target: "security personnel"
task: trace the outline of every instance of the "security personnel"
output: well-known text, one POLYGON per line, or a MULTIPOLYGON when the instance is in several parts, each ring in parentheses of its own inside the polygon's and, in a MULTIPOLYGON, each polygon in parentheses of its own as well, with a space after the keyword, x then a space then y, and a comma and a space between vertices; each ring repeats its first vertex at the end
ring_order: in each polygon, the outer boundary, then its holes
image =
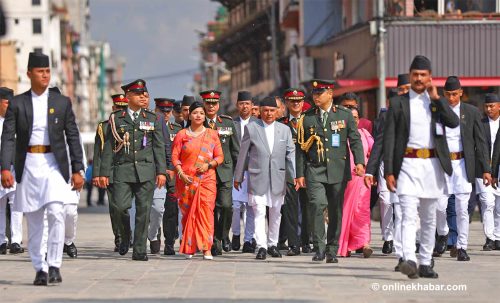
MULTIPOLYGON (((99 186, 99 179, 102 157, 102 153, 104 149, 105 137, 109 124, 107 119, 99 123, 96 132, 94 148, 92 179, 92 184, 95 186, 99 186)), ((117 216, 113 200, 113 175, 111 169, 109 177, 109 185, 106 190, 108 198, 108 204, 111 221, 112 230, 114 235, 114 245, 115 243, 114 251, 118 252, 120 237, 118 224, 120 224, 120 220, 117 216)), ((112 111, 124 109, 128 106, 128 101, 124 94, 116 94, 111 96, 113 102, 112 111)))
POLYGON ((207 123, 210 128, 218 131, 224 155, 224 162, 216 167, 217 175, 217 189, 216 206, 214 212, 214 244, 212 247, 212 256, 221 255, 223 249, 226 253, 231 250, 231 242, 229 238, 229 232, 232 222, 232 184, 234 172, 234 167, 236 164, 240 147, 236 129, 233 121, 231 117, 217 114, 219 109, 220 91, 210 90, 201 92, 200 95, 204 102, 207 123))
POLYGON ((174 121, 178 124, 180 125, 183 124, 184 119, 182 115, 182 104, 181 106, 182 100, 179 100, 174 103, 172 114, 174 117, 174 121))
POLYGON ((121 219, 120 232, 121 243, 120 241, 119 254, 124 255, 128 252, 130 245, 130 230, 125 228, 126 224, 129 220, 128 211, 131 207, 131 200, 135 196, 136 212, 133 253, 132 260, 147 261, 146 242, 150 210, 155 184, 157 188, 164 187, 166 180, 166 163, 165 144, 162 132, 163 126, 155 113, 147 108, 149 96, 144 79, 139 79, 122 87, 129 101, 128 108, 113 112, 110 117, 106 138, 100 172, 100 178, 99 182, 101 187, 108 187, 110 173, 113 169, 113 197, 118 215, 121 219))
MULTIPOLYGON (((310 253, 309 238, 310 229, 308 228, 307 213, 307 205, 309 201, 305 187, 301 188, 297 191, 294 185, 294 179, 287 175, 287 186, 284 205, 282 207, 282 221, 280 227, 280 242, 285 242, 282 240, 288 240, 288 249, 287 256, 294 256, 300 254, 300 249, 301 243, 303 252, 310 253), (299 205, 301 208, 301 218, 300 233, 302 241, 299 238, 299 205)), ((301 115, 305 97, 305 90, 294 88, 290 88, 285 91, 283 96, 288 110, 288 115, 277 121, 289 126, 291 131, 293 140, 296 145, 297 141, 297 125, 301 115)))
MULTIPOLYGON (((166 198, 164 202, 164 208, 163 219, 162 219, 165 242, 164 255, 175 255, 174 244, 176 239, 178 224, 178 206, 176 197, 174 196, 175 188, 175 175, 173 171, 173 166, 170 160, 167 164, 167 189, 166 198)), ((155 111, 162 114, 167 127, 168 139, 172 143, 175 137, 175 136, 183 127, 177 123, 170 121, 172 114, 175 109, 175 100, 167 98, 156 98, 155 100, 156 106, 155 111)), ((180 105, 179 107, 179 113, 180 111, 180 105)))
POLYGON ((333 94, 334 82, 326 80, 312 80, 312 93, 315 106, 305 112, 299 121, 297 143, 301 146, 297 151, 296 158, 297 182, 300 187, 306 186, 310 201, 308 210, 312 231, 315 254, 312 260, 320 263, 326 258, 326 263, 338 263, 336 256, 338 248, 338 239, 340 234, 345 185, 350 179, 350 165, 349 150, 347 144, 349 139, 350 148, 354 156, 356 175, 364 176, 364 159, 362 143, 351 111, 342 106, 333 105, 333 94), (328 209, 329 224, 326 238, 327 242, 325 247, 324 209, 328 209))

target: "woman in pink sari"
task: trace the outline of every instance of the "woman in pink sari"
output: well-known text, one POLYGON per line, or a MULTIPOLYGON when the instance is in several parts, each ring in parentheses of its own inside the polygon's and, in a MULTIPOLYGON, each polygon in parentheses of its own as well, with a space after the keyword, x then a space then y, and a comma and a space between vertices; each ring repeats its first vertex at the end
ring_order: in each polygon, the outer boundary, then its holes
POLYGON ((216 195, 216 175, 215 168, 223 162, 223 153, 217 131, 205 127, 205 113, 202 103, 195 102, 190 106, 188 128, 179 131, 174 140, 172 152, 172 161, 177 172, 176 187, 176 194, 182 215, 183 235, 179 252, 184 253, 189 260, 198 250, 203 251, 204 259, 212 260, 211 249, 213 243, 214 223, 214 211, 216 195))
MULTIPOLYGON (((341 233, 339 239, 339 243, 338 256, 350 256, 350 252, 355 250, 362 249, 364 257, 368 258, 373 252, 369 245, 371 239, 370 230, 371 225, 370 214, 370 189, 364 185, 364 177, 359 177, 354 173, 354 167, 353 156, 351 152, 351 173, 352 179, 348 183, 346 187, 344 198, 341 233)), ((365 164, 369 157, 374 140, 367 130, 362 128, 358 130, 362 141, 365 158, 365 164)), ((359 112, 353 107, 352 113, 357 124, 359 121, 359 112)))

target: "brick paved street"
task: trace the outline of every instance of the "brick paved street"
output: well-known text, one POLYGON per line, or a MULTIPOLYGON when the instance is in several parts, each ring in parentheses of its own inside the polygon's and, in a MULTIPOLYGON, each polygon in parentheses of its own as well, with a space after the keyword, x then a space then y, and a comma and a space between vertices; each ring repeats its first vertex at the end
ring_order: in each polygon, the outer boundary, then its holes
POLYGON ((473 222, 471 227, 470 250, 471 262, 459 263, 448 256, 438 259, 435 267, 440 276, 438 280, 419 279, 410 281, 401 274, 391 271, 397 262, 394 257, 381 255, 380 250, 382 243, 377 222, 373 222, 373 245, 375 252, 372 258, 366 259, 357 256, 341 259, 339 264, 311 263, 311 254, 279 259, 268 258, 265 262, 255 260, 253 255, 236 252, 226 254, 211 261, 203 261, 200 255, 191 260, 186 260, 181 256, 150 256, 149 262, 136 262, 131 260, 131 253, 124 257, 112 252, 112 236, 108 215, 105 207, 94 207, 89 209, 81 209, 76 243, 79 250, 78 259, 70 259, 65 255, 62 269, 63 283, 57 286, 35 287, 31 285, 35 274, 27 255, 0 255, 0 302, 162 302, 168 299, 173 301, 206 302, 236 301, 241 302, 331 302, 337 301, 360 302, 463 302, 467 301, 482 302, 494 302, 498 293, 500 251, 480 252, 484 241, 481 222, 473 222), (402 286, 420 282, 420 287, 434 287, 439 284, 455 285, 466 284, 467 291, 401 291, 402 286), (399 287, 400 291, 388 291, 387 287, 399 287))

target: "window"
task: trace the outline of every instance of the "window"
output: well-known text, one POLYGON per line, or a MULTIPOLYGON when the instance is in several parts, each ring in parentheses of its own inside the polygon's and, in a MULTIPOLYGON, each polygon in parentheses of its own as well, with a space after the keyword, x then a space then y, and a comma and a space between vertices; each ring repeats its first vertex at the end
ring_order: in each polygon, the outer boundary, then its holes
POLYGON ((21 50, 18 46, 16 49, 16 53, 18 54, 22 51, 21 50))
POLYGON ((19 20, 20 19, 16 18, 15 17, 14 22, 17 26, 19 24, 19 20))
POLYGON ((33 52, 38 53, 43 53, 43 48, 39 47, 35 47, 33 50, 33 52))
POLYGON ((41 0, 32 0, 32 6, 40 6, 41 4, 41 0))
POLYGON ((33 34, 41 34, 42 32, 42 26, 41 19, 33 19, 33 34))

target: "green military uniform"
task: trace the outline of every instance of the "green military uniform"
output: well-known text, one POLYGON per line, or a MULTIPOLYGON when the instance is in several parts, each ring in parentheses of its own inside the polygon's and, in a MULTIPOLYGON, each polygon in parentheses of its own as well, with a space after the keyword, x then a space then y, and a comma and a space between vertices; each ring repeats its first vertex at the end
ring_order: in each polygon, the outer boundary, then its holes
POLYGON ((313 237, 313 244, 317 255, 320 257, 312 260, 319 261, 324 259, 325 252, 335 256, 338 249, 338 243, 341 227, 345 185, 351 179, 348 140, 356 164, 364 164, 363 149, 359 133, 351 111, 344 107, 332 104, 330 111, 325 114, 326 122, 320 108, 314 106, 303 114, 298 124, 298 138, 297 142, 301 147, 297 149, 296 158, 296 178, 305 177, 307 190, 310 201, 308 210, 313 237), (325 236, 324 217, 323 212, 327 207, 329 221, 325 247, 325 236))
MULTIPOLYGON (((156 175, 166 175, 166 163, 165 144, 162 131, 164 122, 152 111, 148 109, 141 109, 134 113, 135 119, 131 118, 128 108, 116 111, 111 114, 109 121, 110 125, 106 134, 106 139, 101 167, 100 175, 106 177, 110 175, 110 171, 113 170, 113 198, 117 213, 121 219, 120 232, 121 237, 120 254, 124 255, 128 251, 130 235, 130 229, 125 228, 129 218, 128 211, 131 207, 131 199, 135 196, 136 212, 134 238, 133 259, 140 260, 147 260, 146 247, 150 211, 155 185, 156 175)), ((124 91, 136 91, 143 92, 147 91, 143 80, 137 80, 123 87, 124 91)))
POLYGON ((224 162, 220 165, 216 167, 217 179, 217 185, 216 208, 214 212, 215 219, 214 242, 217 241, 215 247, 220 251, 219 247, 221 239, 225 242, 224 246, 230 248, 229 232, 232 224, 232 190, 234 170, 239 152, 239 142, 234 123, 231 117, 223 115, 217 115, 215 119, 215 125, 211 128, 218 130, 221 144, 224 156, 224 162))
MULTIPOLYGON (((214 211, 214 244, 212 247, 212 255, 218 255, 222 254, 222 247, 226 252, 231 250, 231 243, 229 237, 229 233, 232 222, 232 190, 234 173, 234 169, 238 157, 240 146, 239 140, 234 123, 231 117, 223 115, 217 115, 211 119, 207 116, 206 118, 208 126, 213 129, 218 131, 221 144, 224 156, 224 162, 216 167, 217 184, 216 207, 214 211)), ((210 90, 199 93, 205 103, 219 103, 221 93, 214 90, 210 90)))
MULTIPOLYGON (((96 132, 94 148, 93 161, 93 178, 99 177, 100 172, 101 168, 102 154, 104 149, 105 137, 108 127, 108 119, 99 123, 96 132)), ((106 190, 107 191, 109 211, 110 214, 112 230, 114 235, 115 251, 118 251, 118 246, 120 242, 120 236, 119 229, 118 225, 120 221, 117 219, 116 212, 116 208, 113 201, 113 171, 111 168, 109 178, 109 185, 106 190)))
MULTIPOLYGON (((165 239, 165 254, 175 254, 173 248, 175 240, 178 235, 177 229, 178 225, 178 206, 177 199, 174 194, 175 192, 175 178, 169 179, 171 178, 167 177, 167 194, 165 202, 165 210, 163 218, 163 228, 165 239)), ((174 122, 167 122, 167 129, 171 142, 173 143, 175 137, 178 132, 182 130, 182 126, 174 122)), ((172 163, 166 163, 170 171, 174 169, 172 163)))

